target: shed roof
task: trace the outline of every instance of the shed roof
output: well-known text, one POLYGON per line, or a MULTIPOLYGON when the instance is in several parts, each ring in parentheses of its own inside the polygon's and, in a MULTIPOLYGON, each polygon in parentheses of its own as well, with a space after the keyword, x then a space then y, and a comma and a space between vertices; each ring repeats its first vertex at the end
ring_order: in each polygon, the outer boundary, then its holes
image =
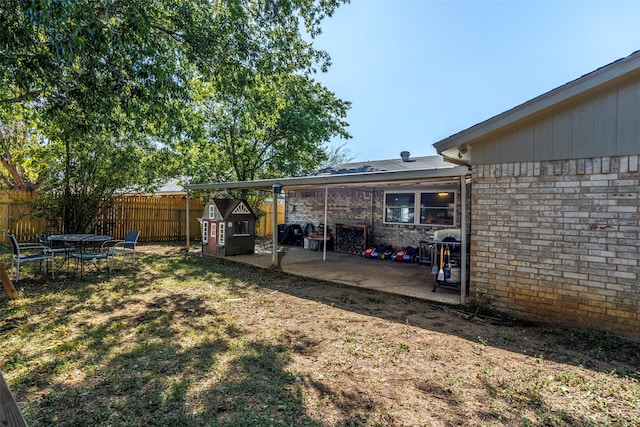
POLYGON ((595 92, 614 85, 631 77, 640 75, 640 51, 636 51, 627 57, 620 59, 515 107, 433 144, 439 154, 450 160, 462 164, 470 164, 470 148, 474 142, 496 135, 539 117, 549 112, 563 107, 589 96, 595 92))

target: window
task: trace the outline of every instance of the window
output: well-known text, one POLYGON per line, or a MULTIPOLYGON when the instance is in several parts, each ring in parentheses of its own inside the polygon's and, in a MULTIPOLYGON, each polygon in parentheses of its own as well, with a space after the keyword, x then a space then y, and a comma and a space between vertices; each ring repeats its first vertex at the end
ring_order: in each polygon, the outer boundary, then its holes
POLYGON ((437 192, 432 193, 420 193, 420 224, 433 225, 442 225, 453 226, 455 222, 455 192, 437 192))
POLYGON ((202 222, 202 237, 203 243, 208 243, 208 232, 209 222, 205 220, 205 221, 202 222))
POLYGON ((233 235, 237 236, 240 235, 249 235, 249 221, 235 221, 233 224, 233 235))
POLYGON ((215 223, 213 223, 211 229, 211 237, 215 239, 216 237, 216 228, 215 223))
POLYGON ((215 211, 215 205, 211 204, 210 206, 209 204, 209 217, 210 219, 214 219, 216 218, 215 211))
POLYGON ((390 224, 408 224, 438 226, 455 226, 456 208, 456 191, 417 191, 415 192, 389 192, 385 193, 384 222, 390 224), (415 215, 417 211, 420 215, 415 215))
POLYGON ((219 223, 218 243, 219 246, 224 246, 225 236, 225 223, 226 222, 222 221, 220 222, 219 223))
POLYGON ((402 223, 409 224, 414 222, 415 202, 415 193, 386 193, 385 198, 385 222, 392 223, 402 223))

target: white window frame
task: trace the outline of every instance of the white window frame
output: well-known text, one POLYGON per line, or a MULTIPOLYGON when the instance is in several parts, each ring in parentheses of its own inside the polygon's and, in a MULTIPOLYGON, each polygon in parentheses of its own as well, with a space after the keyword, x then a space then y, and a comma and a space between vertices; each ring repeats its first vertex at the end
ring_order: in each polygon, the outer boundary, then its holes
POLYGON ((422 189, 411 191, 407 191, 402 189, 388 190, 384 191, 383 200, 383 223, 389 225, 397 225, 448 228, 453 228, 457 227, 458 221, 457 215, 458 203, 458 191, 448 188, 431 188, 429 189, 422 189), (453 218, 451 223, 447 224, 425 223, 421 223, 421 217, 422 211, 421 202, 422 194, 426 193, 453 193, 454 200, 453 203, 453 218), (413 222, 397 222, 387 221, 387 194, 411 194, 414 196, 413 217, 413 222))
POLYGON ((219 246, 224 246, 225 242, 225 229, 226 225, 225 221, 220 221, 218 224, 218 238, 217 242, 219 246))
POLYGON ((209 221, 206 220, 202 222, 202 237, 203 243, 208 243, 208 237, 209 221))

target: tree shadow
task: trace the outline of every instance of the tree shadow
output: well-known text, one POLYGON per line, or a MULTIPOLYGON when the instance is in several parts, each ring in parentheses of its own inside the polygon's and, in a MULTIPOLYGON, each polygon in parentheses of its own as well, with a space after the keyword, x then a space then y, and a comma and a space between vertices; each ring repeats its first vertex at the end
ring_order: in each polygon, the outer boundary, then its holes
MULTIPOLYGON (((232 289, 235 298, 257 289, 276 291, 360 314, 460 337, 475 343, 557 361, 604 372, 637 375, 640 347, 635 343, 591 331, 559 328, 547 325, 466 318, 462 328, 453 326, 451 319, 465 314, 420 300, 321 281, 309 280, 224 259, 175 256, 143 255, 134 269, 89 281, 26 281, 22 291, 31 302, 21 311, 3 310, 0 327, 17 324, 23 332, 37 337, 39 330, 60 331, 60 342, 40 344, 50 353, 48 357, 16 351, 6 363, 11 370, 41 361, 13 378, 18 397, 38 395, 25 406, 24 413, 31 426, 58 425, 239 426, 324 425, 321 415, 308 413, 304 405, 303 386, 309 386, 339 412, 340 425, 367 425, 367 414, 379 410, 377 398, 342 388, 331 389, 326 383, 286 370, 292 354, 310 352, 316 343, 302 337, 248 340, 242 325, 238 325, 231 314, 212 308, 203 295, 190 293, 189 288, 177 288, 169 295, 157 293, 156 281, 168 278, 220 283, 232 289), (60 307, 46 318, 37 315, 46 305, 60 307), (136 292, 155 296, 151 301, 136 297, 136 292), (109 294, 101 292, 107 280, 111 286, 109 294), (86 316, 85 321, 71 321, 86 316)), ((524 410, 534 411, 550 425, 587 425, 589 421, 555 409, 533 389, 511 390, 492 377, 478 378, 490 397, 508 407, 516 399, 524 410)), ((415 386, 452 414, 459 413, 462 402, 442 381, 416 380, 415 386)), ((480 415, 489 422, 503 422, 505 414, 485 407, 480 415)), ((451 423, 464 423, 464 419, 454 418, 451 423)))
MULTIPOLYGON (((59 307, 53 314, 43 318, 2 314, 2 325, 15 322, 21 333, 37 336, 39 331, 46 331, 56 337, 55 341, 34 343, 33 350, 16 350, 3 367, 20 371, 12 380, 14 393, 20 402, 27 396, 37 396, 21 408, 31 427, 56 425, 75 426, 98 425, 129 426, 323 426, 322 420, 307 414, 303 403, 302 384, 306 379, 286 370, 292 354, 289 347, 272 340, 250 340, 242 326, 231 316, 212 308, 203 298, 178 291, 146 301, 131 297, 133 285, 128 282, 112 286, 107 298, 100 291, 100 283, 38 283, 24 291, 29 302, 21 309, 27 313, 37 313, 46 304, 59 307), (31 352, 35 349, 46 349, 48 356, 31 352), (34 369, 20 369, 35 364, 34 369)), ((180 266, 179 274, 218 275, 195 265, 180 266)), ((136 281, 137 292, 154 291, 154 277, 136 281)), ((167 271, 174 271, 178 264, 171 261, 166 264, 167 271)))
POLYGON ((494 315, 483 315, 434 302, 375 290, 295 276, 271 269, 264 269, 225 258, 200 257, 194 256, 191 261, 193 268, 207 270, 209 265, 229 280, 248 283, 252 286, 270 289, 364 315, 377 317, 386 320, 457 336, 466 340, 501 349, 571 365, 584 367, 591 370, 636 378, 640 378, 640 342, 601 331, 511 318, 500 318, 494 315), (452 318, 462 319, 464 327, 457 327, 461 322, 451 322, 452 318), (198 268, 198 264, 208 265, 198 268))

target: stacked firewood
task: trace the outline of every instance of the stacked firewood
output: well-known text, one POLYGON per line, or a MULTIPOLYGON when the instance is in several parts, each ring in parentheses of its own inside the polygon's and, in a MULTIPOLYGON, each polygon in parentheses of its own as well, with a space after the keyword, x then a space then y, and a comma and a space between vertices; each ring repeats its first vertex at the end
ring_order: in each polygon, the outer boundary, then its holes
MULTIPOLYGON (((324 237, 324 224, 320 224, 315 230, 310 232, 308 235, 309 238, 316 239, 323 239, 324 237)), ((327 240, 332 240, 333 238, 330 227, 327 227, 327 240)))
POLYGON ((369 245, 369 226, 356 224, 336 224, 336 237, 334 249, 337 252, 356 254, 360 255, 369 245))

